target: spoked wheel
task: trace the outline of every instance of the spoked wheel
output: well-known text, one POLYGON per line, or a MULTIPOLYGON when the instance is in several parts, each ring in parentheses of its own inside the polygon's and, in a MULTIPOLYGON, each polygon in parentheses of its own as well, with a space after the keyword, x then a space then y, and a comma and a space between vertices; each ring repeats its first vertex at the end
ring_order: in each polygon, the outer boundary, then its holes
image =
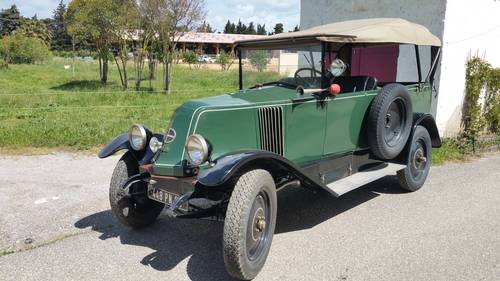
POLYGON ((274 233, 276 221, 277 206, 276 191, 274 181, 271 175, 266 170, 252 170, 242 175, 238 180, 232 193, 226 214, 223 237, 223 248, 224 260, 228 273, 234 277, 244 280, 249 280, 254 278, 260 271, 264 265, 270 249, 274 233))
POLYGON ((417 127, 412 138, 407 157, 407 167, 397 173, 400 184, 403 189, 410 191, 415 191, 421 188, 425 182, 429 172, 431 164, 432 152, 431 138, 427 130, 421 126, 417 126, 417 127))

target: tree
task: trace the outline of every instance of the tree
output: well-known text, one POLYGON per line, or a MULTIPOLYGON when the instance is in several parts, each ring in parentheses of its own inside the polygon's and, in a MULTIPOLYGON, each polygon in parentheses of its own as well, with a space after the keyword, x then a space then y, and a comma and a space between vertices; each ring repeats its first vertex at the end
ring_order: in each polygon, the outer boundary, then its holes
POLYGON ((111 47, 111 43, 114 37, 115 25, 118 10, 117 1, 109 0, 74 0, 69 3, 67 14, 69 21, 68 32, 77 38, 81 41, 90 40, 92 41, 96 49, 99 62, 100 75, 100 79, 103 84, 107 84, 108 74, 109 51, 111 47))
POLYGON ((245 31, 245 34, 250 34, 254 35, 257 34, 257 33, 255 29, 254 23, 252 22, 251 21, 245 31))
POLYGON ((209 23, 206 23, 206 21, 202 21, 204 22, 198 27, 196 31, 199 32, 209 33, 213 33, 216 31, 214 30, 213 30, 209 23))
POLYGON ((50 25, 51 32, 52 36, 51 47, 54 50, 69 50, 72 45, 72 37, 68 34, 66 16, 67 10, 66 6, 62 0, 61 0, 57 7, 53 13, 53 18, 50 25))
POLYGON ((47 27, 43 22, 38 20, 37 20, 35 16, 34 18, 27 20, 25 20, 19 28, 14 32, 19 33, 20 33, 28 37, 37 38, 43 41, 47 46, 50 45, 51 37, 50 31, 47 27))
POLYGON ((236 32, 236 28, 235 24, 230 22, 230 20, 228 20, 225 26, 224 31, 225 34, 235 34, 236 32))
POLYGON ((270 60, 268 56, 268 54, 266 50, 252 50, 251 52, 250 50, 248 57, 252 66, 256 68, 259 72, 262 72, 267 66, 270 60))
POLYGON ((10 8, 6 9, 2 9, 0 12, 0 37, 7 35, 9 35, 18 28, 20 27, 23 19, 20 15, 20 13, 16 5, 12 5, 10 8))
POLYGON ((300 29, 298 25, 296 25, 293 31, 293 32, 297 32, 301 30, 300 29))
POLYGON ((51 54, 46 44, 40 39, 26 36, 20 32, 15 32, 11 35, 6 35, 0 39, 0 58, 4 60, 6 63, 17 64, 34 64, 43 62, 49 58, 50 58, 51 54))
POLYGON ((200 21, 204 20, 206 12, 204 0, 149 0, 157 2, 157 12, 151 20, 155 23, 155 29, 162 54, 163 66, 163 91, 168 94, 170 91, 170 86, 172 69, 173 55, 179 40, 184 34, 186 32, 191 31, 197 26, 200 21))
POLYGON ((283 32, 283 24, 281 23, 277 23, 274 28, 274 34, 284 33, 283 32))
POLYGON ((225 53, 227 52, 223 51, 219 54, 218 60, 217 58, 217 63, 219 63, 221 67, 222 71, 224 71, 229 70, 234 62, 235 57, 234 56, 233 54, 225 53))
POLYGON ((267 30, 266 32, 265 24, 263 25, 258 24, 257 27, 257 34, 260 35, 267 35, 267 30))
POLYGON ((239 20, 237 25, 236 26, 236 34, 244 34, 246 33, 246 29, 247 29, 246 25, 241 22, 241 20, 239 20))

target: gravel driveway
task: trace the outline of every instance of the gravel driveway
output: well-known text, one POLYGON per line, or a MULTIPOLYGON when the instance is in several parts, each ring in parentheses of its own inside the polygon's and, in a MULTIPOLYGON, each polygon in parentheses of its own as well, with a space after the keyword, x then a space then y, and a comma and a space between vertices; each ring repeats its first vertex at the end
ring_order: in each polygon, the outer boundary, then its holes
MULTIPOLYGON (((394 178, 388 177, 347 194, 338 199, 321 192, 314 193, 300 188, 286 189, 279 193, 278 223, 272 248, 265 267, 256 280, 500 280, 500 153, 470 162, 433 167, 429 178, 423 189, 415 193, 400 193, 394 178)), ((109 179, 117 157, 101 160, 95 157, 69 154, 54 154, 39 156, 0 156, 0 252, 0 280, 230 280, 224 270, 221 245, 222 223, 199 220, 174 220, 162 215, 159 221, 148 229, 133 231, 120 226, 109 212, 107 193, 109 179)))

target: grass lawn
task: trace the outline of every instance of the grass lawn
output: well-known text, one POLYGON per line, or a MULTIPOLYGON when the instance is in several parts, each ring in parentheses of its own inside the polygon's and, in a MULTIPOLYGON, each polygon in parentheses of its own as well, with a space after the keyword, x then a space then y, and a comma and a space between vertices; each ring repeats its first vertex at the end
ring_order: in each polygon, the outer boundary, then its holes
MULTIPOLYGON (((74 79, 71 70, 64 69, 64 65, 71 64, 70 60, 56 58, 49 63, 42 65, 10 65, 8 70, 0 70, 0 146, 2 150, 30 148, 66 148, 83 150, 104 144, 116 135, 125 131, 134 123, 142 123, 156 131, 166 131, 172 111, 187 100, 231 92, 237 89, 238 76, 236 71, 225 72, 191 69, 180 66, 174 66, 172 89, 172 94, 167 96, 161 93, 161 79, 152 80, 151 89, 147 80, 143 81, 141 92, 131 90, 127 92, 121 91, 118 73, 115 66, 111 65, 108 85, 104 86, 98 80, 98 63, 80 62, 76 63, 74 79)), ((132 63, 128 74, 132 77, 128 84, 134 88, 132 63)), ((156 76, 161 78, 161 68, 156 76)))

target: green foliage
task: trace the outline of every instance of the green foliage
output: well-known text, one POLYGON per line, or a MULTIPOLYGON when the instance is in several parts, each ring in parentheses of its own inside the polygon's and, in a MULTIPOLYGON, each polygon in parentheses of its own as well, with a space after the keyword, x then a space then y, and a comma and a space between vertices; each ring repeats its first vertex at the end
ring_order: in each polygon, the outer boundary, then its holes
POLYGON ((282 23, 277 23, 274 28, 274 34, 276 34, 283 33, 284 32, 284 28, 282 23))
POLYGON ((261 25, 262 24, 257 24, 257 34, 260 35, 267 35, 267 30, 266 32, 265 24, 261 25))
POLYGON ((45 61, 51 57, 51 54, 46 44, 42 40, 35 38, 28 37, 20 33, 15 32, 13 35, 8 36, 4 36, 0 41, 0 57, 8 63, 11 64, 32 64, 41 63, 45 61))
POLYGON ((267 51, 263 50, 251 50, 253 51, 249 51, 248 57, 252 66, 254 67, 260 72, 264 71, 266 69, 267 65, 270 61, 267 51))
POLYGON ((189 50, 183 53, 183 61, 191 66, 192 65, 197 63, 197 57, 196 53, 190 50, 189 50))
POLYGON ((222 51, 219 55, 219 56, 216 62, 220 64, 222 70, 225 71, 230 69, 233 63, 235 58, 233 55, 229 54, 224 51, 222 51))
POLYGON ((9 35, 18 28, 20 27, 23 19, 20 14, 19 10, 17 9, 16 5, 12 5, 10 8, 6 9, 2 9, 0 12, 0 37, 7 35, 9 35))
POLYGON ((45 24, 43 22, 36 19, 31 19, 23 22, 21 26, 16 31, 16 33, 19 33, 27 37, 37 38, 41 40, 47 45, 49 45, 51 40, 51 35, 49 30, 45 24))
POLYGON ((61 0, 57 7, 53 13, 53 20, 51 21, 50 28, 52 34, 51 47, 54 50, 59 50, 57 51, 66 50, 70 50, 72 47, 72 41, 71 37, 68 33, 67 26, 67 17, 66 19, 67 8, 63 1, 61 0))
POLYGON ((466 92, 462 112, 462 123, 464 128, 463 137, 467 143, 471 143, 474 147, 474 143, 483 131, 485 127, 491 131, 498 133, 498 126, 500 119, 500 70, 492 68, 490 64, 478 57, 473 57, 467 62, 466 73, 466 92), (484 109, 479 101, 482 90, 486 90, 486 97, 484 101, 484 109))
POLYGON ((4 60, 0 58, 0 70, 4 70, 8 69, 8 63, 4 60))

